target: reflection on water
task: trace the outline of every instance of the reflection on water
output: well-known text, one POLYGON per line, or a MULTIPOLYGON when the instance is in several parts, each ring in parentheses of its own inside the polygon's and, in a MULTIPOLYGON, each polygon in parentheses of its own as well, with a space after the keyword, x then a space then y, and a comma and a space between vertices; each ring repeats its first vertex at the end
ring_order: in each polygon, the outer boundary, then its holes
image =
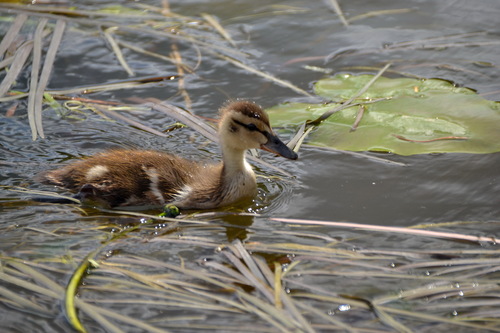
POLYGON ((226 215, 221 218, 221 220, 229 225, 234 225, 234 227, 226 226, 227 241, 231 243, 232 242, 237 239, 244 241, 248 238, 248 232, 247 228, 251 226, 253 222, 254 218, 253 216, 235 215, 226 215))

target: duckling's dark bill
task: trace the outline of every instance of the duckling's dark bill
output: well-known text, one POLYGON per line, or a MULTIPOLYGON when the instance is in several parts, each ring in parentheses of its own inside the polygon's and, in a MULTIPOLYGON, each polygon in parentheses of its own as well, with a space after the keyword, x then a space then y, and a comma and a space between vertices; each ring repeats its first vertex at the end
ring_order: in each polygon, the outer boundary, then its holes
POLYGON ((296 160, 298 157, 298 155, 283 143, 278 137, 267 132, 265 134, 268 139, 267 143, 263 145, 261 145, 261 149, 277 154, 281 156, 289 159, 296 160))

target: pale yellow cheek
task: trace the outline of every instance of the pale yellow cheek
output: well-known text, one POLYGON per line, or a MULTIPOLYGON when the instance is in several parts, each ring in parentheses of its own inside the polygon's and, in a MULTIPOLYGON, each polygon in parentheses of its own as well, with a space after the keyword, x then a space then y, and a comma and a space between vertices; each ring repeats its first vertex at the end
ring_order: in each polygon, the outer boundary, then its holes
POLYGON ((260 146, 268 142, 266 137, 259 133, 252 133, 252 134, 245 137, 244 144, 245 148, 260 148, 260 146))

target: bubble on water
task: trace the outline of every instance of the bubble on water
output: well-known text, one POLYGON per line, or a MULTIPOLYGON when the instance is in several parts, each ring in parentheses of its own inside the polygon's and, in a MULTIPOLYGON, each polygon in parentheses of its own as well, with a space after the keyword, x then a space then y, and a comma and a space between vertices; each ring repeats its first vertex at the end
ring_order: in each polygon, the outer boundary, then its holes
POLYGON ((349 311, 351 308, 352 307, 348 304, 343 304, 338 306, 338 310, 342 312, 349 311))

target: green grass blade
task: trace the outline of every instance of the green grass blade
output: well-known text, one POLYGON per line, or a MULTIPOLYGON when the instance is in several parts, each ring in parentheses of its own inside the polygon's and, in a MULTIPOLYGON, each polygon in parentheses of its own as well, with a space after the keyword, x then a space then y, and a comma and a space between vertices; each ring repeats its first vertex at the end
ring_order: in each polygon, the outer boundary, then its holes
POLYGON ((38 283, 44 285, 51 290, 57 293, 61 293, 65 290, 62 286, 53 281, 53 279, 45 275, 29 266, 24 263, 19 262, 15 261, 9 261, 9 265, 26 274, 32 278, 38 283))
POLYGON ((42 18, 38 24, 34 36, 32 67, 31 72, 30 83, 30 87, 28 99, 28 104, 27 109, 29 122, 32 134, 32 140, 35 141, 38 135, 37 123, 37 119, 41 119, 41 115, 36 114, 37 111, 35 107, 36 103, 36 93, 38 85, 39 73, 41 61, 42 52, 43 34, 44 28, 48 21, 46 18, 42 18))
POLYGON ((35 123, 36 129, 41 138, 45 138, 44 134, 42 122, 42 116, 43 96, 51 74, 55 58, 65 29, 66 23, 62 20, 58 20, 55 26, 53 34, 45 59, 44 64, 36 90, 34 100, 34 107, 35 123))
POLYGON ((171 117, 195 130, 202 135, 211 140, 218 143, 218 137, 215 128, 210 126, 202 120, 189 112, 173 105, 169 104, 162 102, 164 103, 151 103, 147 105, 153 109, 164 113, 171 117))
POLYGON ((375 305, 374 304, 373 309, 378 318, 386 325, 393 328, 396 331, 402 333, 412 333, 413 331, 409 328, 396 320, 380 307, 375 305))
POLYGON ((20 14, 18 15, 17 15, 14 21, 9 28, 9 29, 5 35, 0 43, 0 57, 1 59, 8 48, 9 48, 16 38, 19 33, 20 30, 24 24, 28 17, 26 14, 20 14))
POLYGON ((10 275, 8 270, 4 268, 4 272, 0 271, 0 280, 13 284, 19 287, 24 288, 31 291, 56 299, 59 297, 59 294, 51 290, 37 285, 33 283, 14 276, 10 275))
POLYGON ((215 55, 224 60, 230 63, 251 73, 255 74, 268 80, 276 84, 290 89, 295 92, 308 97, 314 97, 310 93, 296 86, 290 82, 277 78, 270 74, 261 71, 257 69, 243 63, 231 57, 215 52, 214 53, 215 55))
POLYGON ((106 332, 119 333, 125 332, 121 329, 116 325, 115 325, 108 320, 104 317, 102 309, 96 306, 89 305, 89 304, 79 299, 75 300, 75 302, 80 309, 104 328, 105 328, 106 332))
MULTIPOLYGON (((77 300, 78 307, 89 314, 96 314, 101 317, 102 315, 113 319, 119 321, 123 322, 142 329, 146 332, 163 333, 168 333, 168 331, 163 329, 159 329, 140 320, 135 319, 112 311, 107 309, 95 306, 84 302, 80 300, 77 300)), ((122 332, 117 327, 117 331, 113 330, 113 332, 122 332)), ((101 318, 104 319, 104 317, 101 318)))
POLYGON ((351 23, 355 21, 369 18, 384 15, 391 15, 408 13, 417 10, 414 8, 403 8, 399 9, 395 9, 381 10, 373 11, 358 15, 351 17, 346 21, 350 23, 351 23))
POLYGON ((168 137, 168 135, 162 132, 156 130, 148 126, 133 120, 109 108, 102 107, 94 104, 93 108, 94 108, 105 114, 110 117, 121 120, 133 126, 141 129, 150 133, 157 135, 161 137, 168 137))
POLYGON ((467 235, 455 233, 425 230, 397 227, 381 226, 352 223, 319 221, 282 218, 271 218, 273 220, 285 223, 310 224, 311 225, 324 225, 334 227, 343 227, 364 229, 374 231, 389 232, 416 235, 427 237, 442 238, 479 242, 498 243, 500 242, 500 238, 491 237, 467 235))
POLYGON ((216 19, 214 16, 206 13, 202 13, 201 15, 216 31, 234 47, 236 47, 236 44, 229 34, 216 19))
POLYGON ((104 31, 104 35, 106 39, 110 45, 118 60, 121 65, 128 74, 130 76, 135 76, 135 74, 126 61, 122 52, 117 42, 114 38, 112 34, 112 32, 117 30, 117 27, 113 27, 109 28, 104 31))
POLYGON ((33 47, 33 41, 28 41, 24 43, 16 50, 12 64, 9 69, 0 86, 0 97, 2 97, 8 92, 10 88, 17 78, 19 74, 22 70, 28 58, 32 51, 33 47))
POLYGON ((65 314, 67 319, 73 328, 79 332, 83 333, 87 332, 80 320, 76 308, 75 301, 77 296, 76 295, 81 281, 86 274, 90 264, 89 260, 90 256, 87 256, 73 273, 67 286, 64 300, 64 304, 65 314))
POLYGON ((333 7, 332 8, 335 12, 341 21, 344 26, 348 26, 349 24, 345 17, 341 8, 337 0, 328 0, 329 4, 333 7))
POLYGON ((45 308, 34 302, 29 300, 24 297, 19 295, 19 293, 14 292, 0 285, 0 293, 4 298, 1 302, 7 302, 15 306, 34 311, 40 314, 51 315, 51 312, 45 308))

